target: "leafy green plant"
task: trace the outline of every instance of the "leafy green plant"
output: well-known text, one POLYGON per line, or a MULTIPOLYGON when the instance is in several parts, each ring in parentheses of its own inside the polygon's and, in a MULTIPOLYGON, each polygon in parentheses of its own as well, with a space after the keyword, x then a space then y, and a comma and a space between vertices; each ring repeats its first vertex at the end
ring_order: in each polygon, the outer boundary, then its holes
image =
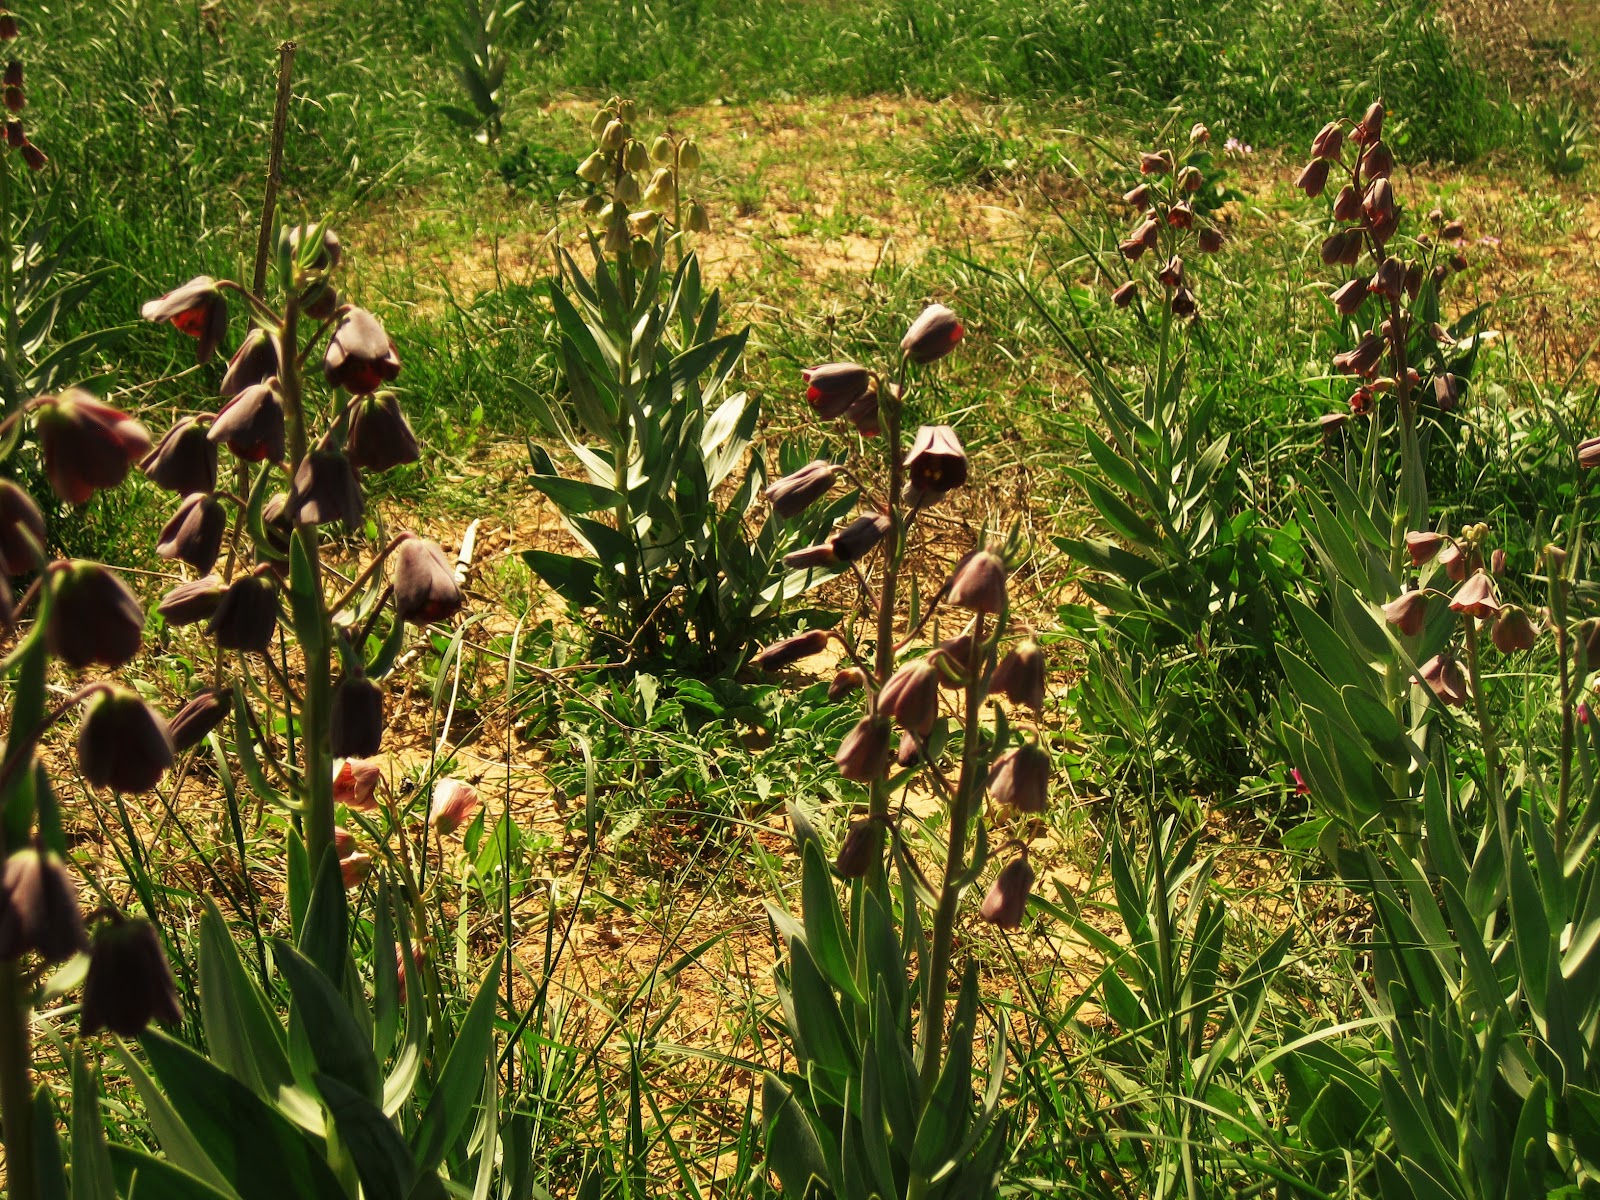
POLYGON ((455 60, 454 74, 472 107, 468 108, 455 104, 440 104, 439 111, 457 125, 470 132, 477 141, 491 146, 498 145, 503 131, 504 105, 502 91, 510 56, 499 40, 507 24, 515 19, 524 8, 524 0, 451 0, 450 17, 454 35, 449 46, 455 60))

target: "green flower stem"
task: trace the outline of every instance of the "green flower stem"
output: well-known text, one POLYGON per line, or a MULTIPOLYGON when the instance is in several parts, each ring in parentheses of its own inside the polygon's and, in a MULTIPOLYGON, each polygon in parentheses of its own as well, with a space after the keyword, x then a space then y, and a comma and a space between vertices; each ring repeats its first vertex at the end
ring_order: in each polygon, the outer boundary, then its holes
POLYGON ((0 963, 0 1125, 4 1136, 8 1194, 14 1200, 34 1200, 38 1195, 33 1118, 31 1067, 31 1013, 26 998, 26 986, 18 961, 0 963))
POLYGON ((1502 848, 1508 864, 1512 852, 1509 822, 1510 815, 1506 807, 1500 776, 1498 744, 1480 672, 1480 638, 1477 619, 1469 614, 1465 616, 1465 645, 1470 685, 1484 754, 1486 786, 1498 826, 1502 848))
POLYGON ((1571 647, 1566 584, 1563 569, 1548 552, 1546 556, 1549 587, 1549 606, 1555 633, 1556 650, 1559 667, 1560 741, 1558 760, 1559 774, 1553 837, 1556 858, 1565 872, 1565 858, 1570 820, 1570 799, 1575 735, 1574 706, 1576 691, 1571 670, 1571 647))

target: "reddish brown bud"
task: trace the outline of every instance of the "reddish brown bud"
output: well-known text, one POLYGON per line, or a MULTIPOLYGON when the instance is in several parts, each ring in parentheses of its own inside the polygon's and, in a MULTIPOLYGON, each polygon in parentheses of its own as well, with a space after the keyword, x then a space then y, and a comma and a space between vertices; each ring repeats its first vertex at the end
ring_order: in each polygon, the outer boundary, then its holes
POLYGON ((943 304, 931 304, 916 318, 901 341, 901 349, 911 361, 923 364, 933 362, 949 353, 964 336, 964 327, 955 313, 943 304))
POLYGON ((379 754, 384 726, 384 697, 378 686, 364 677, 345 676, 334 688, 330 724, 330 748, 335 758, 367 758, 379 754))
POLYGON ((856 667, 848 667, 839 671, 831 682, 827 694, 830 701, 838 701, 860 689, 865 685, 867 676, 864 671, 856 667))
POLYGON ((166 594, 157 606, 157 610, 170 626, 181 626, 207 619, 213 615, 224 593, 224 589, 219 577, 214 574, 178 585, 166 594))
POLYGON ((802 378, 807 385, 805 399, 821 419, 830 420, 842 417, 849 407, 868 393, 872 383, 870 372, 865 367, 852 363, 830 363, 802 371, 802 378))
POLYGON ((448 620, 463 608, 464 597, 447 558, 438 543, 412 535, 394 551, 393 587, 396 612, 401 619, 417 626, 448 620))
POLYGON ((835 761, 842 777, 856 782, 869 783, 886 774, 889 758, 890 726, 887 720, 878 716, 869 716, 861 719, 843 739, 835 755, 835 761))
POLYGON ((154 1021, 173 1026, 182 1019, 174 982, 155 927, 145 919, 117 919, 100 930, 94 940, 83 995, 80 1031, 86 1036, 105 1028, 124 1038, 135 1038, 154 1021))
POLYGON ((1022 813, 1038 814, 1046 811, 1048 786, 1051 767, 1048 753, 1036 743, 1028 742, 1005 751, 993 761, 987 783, 989 793, 996 802, 1022 813))
POLYGON ((1365 148, 1361 156, 1360 164, 1361 174, 1368 179, 1385 178, 1392 175, 1395 165, 1394 156, 1386 143, 1380 139, 1372 142, 1365 148))
POLYGON ((325 352, 324 372, 330 386, 343 388, 355 394, 371 393, 395 378, 400 370, 400 360, 382 325, 374 315, 363 309, 352 307, 341 320, 325 352))
POLYGON ((114 669, 127 663, 137 654, 141 644, 144 613, 135 597, 117 576, 99 563, 76 560, 51 568, 52 586, 45 635, 47 648, 52 655, 78 670, 96 663, 114 669))
POLYGON ((167 722, 132 690, 108 684, 97 691, 80 726, 77 741, 79 771, 92 788, 107 788, 120 793, 138 794, 152 790, 173 763, 174 746, 167 722))
POLYGON ((1376 141, 1381 137, 1385 115, 1385 111, 1381 102, 1373 102, 1367 110, 1352 137, 1360 144, 1368 145, 1376 141))
POLYGON ((836 464, 825 460, 815 460, 769 485, 763 493, 777 515, 784 519, 791 519, 799 515, 831 490, 839 469, 836 464))
POLYGON ((1362 234, 1358 227, 1335 232, 1323 241, 1320 252, 1321 259, 1325 265, 1353 265, 1359 261, 1363 245, 1362 234))
POLYGON ((35 403, 38 413, 36 420, 46 472, 55 491, 68 504, 82 504, 97 490, 114 487, 122 482, 131 466, 145 456, 151 448, 150 437, 142 424, 118 410, 96 400, 87 393, 73 387, 56 396, 41 396, 35 403))
POLYGON ((197 340, 197 360, 203 363, 210 359, 226 334, 228 321, 228 314, 225 296, 210 276, 200 276, 158 298, 145 303, 140 310, 144 320, 159 323, 169 323, 180 332, 197 340))
POLYGON ((826 629, 812 629, 782 639, 769 645, 756 654, 751 660, 751 665, 760 671, 781 671, 801 660, 823 652, 831 639, 831 631, 826 629))
POLYGON ((1364 279, 1356 278, 1348 281, 1334 292, 1330 298, 1336 309, 1343 316, 1352 316, 1358 311, 1368 295, 1368 284, 1364 279))
POLYGON ((36 570, 44 564, 47 536, 44 518, 32 496, 10 481, 0 481, 0 575, 13 576, 36 570))
POLYGON ((805 570, 839 566, 841 561, 834 552, 831 542, 824 542, 787 553, 783 560, 785 566, 792 570, 805 570))
POLYGON ((249 653, 266 653, 276 628, 279 608, 278 584, 270 569, 258 568, 254 573, 235 578, 222 596, 207 627, 207 633, 214 638, 219 648, 249 653))
POLYGON ((980 916, 985 921, 1004 929, 1015 929, 1020 927, 1026 912, 1027 903, 1036 875, 1025 854, 1011 862, 1001 870, 986 894, 980 906, 980 916))
POLYGON ((267 382, 243 388, 222 409, 206 434, 213 444, 225 444, 239 458, 249 462, 282 461, 285 449, 285 415, 275 378, 267 382))
POLYGON ((170 720, 169 727, 175 751, 182 754, 202 742, 226 717, 231 710, 232 690, 218 687, 202 689, 190 698, 170 720))
POLYGON ((227 528, 226 510, 211 496, 204 493, 195 493, 184 498, 173 516, 160 533, 156 551, 161 558, 183 561, 201 572, 209 572, 216 563, 227 528))
POLYGON ((1432 561, 1448 540, 1444 534, 1428 531, 1410 531, 1405 536, 1405 542, 1413 567, 1420 567, 1432 561))

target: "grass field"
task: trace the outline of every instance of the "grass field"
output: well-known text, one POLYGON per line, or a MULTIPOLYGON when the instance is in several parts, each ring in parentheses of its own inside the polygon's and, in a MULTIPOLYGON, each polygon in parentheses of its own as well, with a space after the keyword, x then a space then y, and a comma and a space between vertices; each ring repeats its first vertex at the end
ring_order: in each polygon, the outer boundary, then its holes
MULTIPOLYGON (((24 378, 84 386, 161 436, 181 416, 212 414, 246 300, 216 361, 139 308, 189 278, 251 279, 283 40, 296 42, 276 223, 336 229, 338 298, 376 314, 400 358, 393 387, 422 447, 418 461, 362 474, 363 516, 293 533, 270 651, 230 653, 154 611, 168 589, 205 572, 151 555, 176 500, 140 475, 72 506, 26 435, 4 471, 45 509, 49 556, 115 566, 150 617, 122 681, 168 715, 206 684, 239 681, 225 720, 146 795, 98 785, 68 726, 90 674, 45 645, 49 611, 10 623, 1 849, 51 848, 73 864, 96 937, 92 956, 0 953, 0 1083, 10 1194, 48 1196, 697 1196, 1481 1197, 1600 1188, 1595 755, 1589 716, 1595 507, 1583 440, 1600 432, 1600 200, 1595 199, 1600 21, 1577 0, 1190 0, 523 0, 88 0, 18 7, 29 132, 50 166, 4 175, 7 417, 24 378), (574 366, 578 296, 602 190, 579 166, 607 137, 594 112, 621 96, 642 139, 692 140, 704 166, 678 176, 710 221, 656 248, 669 271, 689 249, 744 352, 720 392, 677 363, 667 410, 743 392, 760 416, 721 481, 628 510, 637 481, 612 485, 552 425, 601 441, 574 366), (949 424, 967 453, 966 484, 912 519, 917 536, 770 609, 731 564, 787 535, 738 481, 835 461, 902 521, 895 488, 873 488, 884 444, 818 418, 801 369, 848 360, 910 382, 904 426, 949 424), (1051 667, 1040 709, 947 670, 923 772, 842 779, 834 754, 864 710, 828 685, 854 660, 877 696, 898 651, 934 649, 966 623, 941 585, 965 552, 1012 533, 996 639, 1037 638, 1051 667), (1381 100, 1404 224, 1394 254, 1454 266, 1355 320, 1328 300, 1352 271, 1321 256, 1330 202, 1296 185, 1315 134, 1381 100), (79 1037, 79 976, 123 914, 153 920, 177 982, 168 1040, 79 1037), (359 850, 350 888, 317 882, 331 684, 369 671, 385 700, 378 805, 336 809, 359 850), (1158 148, 1204 177, 1183 199, 1223 248, 1179 264, 1200 308, 1191 323, 1126 245, 1158 148), (363 566, 402 529, 438 543, 465 590, 464 616, 391 624, 363 566), (1383 606, 1402 585, 1456 589, 1399 540, 1416 529, 1451 530, 1498 599, 1462 624, 1443 601, 1403 641, 1383 606), (550 562, 671 525, 647 553, 663 584, 606 563, 586 605, 550 585, 550 562), (984 804, 1001 738, 1048 752, 1049 805, 984 804), (906 376, 900 338, 931 303, 954 308, 965 331, 951 354, 906 376), (57 252, 71 302, 18 335, 19 273, 57 252), (769 673, 750 661, 761 646, 811 628, 867 629, 769 673), (1033 864, 1026 916, 996 923, 984 897, 1005 862, 1033 864), (897 846, 860 871, 825 868, 861 820, 897 846), (1333 361, 1390 318, 1361 403, 1333 361), (1541 631, 1534 649, 1490 656, 1495 618, 1516 605, 1541 631), (440 779, 464 781, 482 801, 457 829, 429 812, 440 779), (1429 681, 1433 653, 1471 668, 1462 708, 1429 681), (900 1128, 879 1062, 904 1060, 914 1123, 900 1128), (64 1131, 15 1173, 33 1083, 33 1122, 64 1131), (78 340, 72 375, 39 376, 51 348, 78 340), (970 962, 979 1016, 954 1000, 970 962), (830 1164, 806 1192, 809 1145, 830 1164)), ((216 493, 236 511, 225 568, 242 578, 273 532, 261 499, 300 485, 225 454, 216 493)), ((647 425, 635 318, 583 370, 614 370, 647 425)), ((345 392, 288 428, 346 439, 345 392)), ((610 256, 620 282, 650 248, 654 217, 610 256)), ((664 322, 679 351, 703 341, 686 300, 664 322)))

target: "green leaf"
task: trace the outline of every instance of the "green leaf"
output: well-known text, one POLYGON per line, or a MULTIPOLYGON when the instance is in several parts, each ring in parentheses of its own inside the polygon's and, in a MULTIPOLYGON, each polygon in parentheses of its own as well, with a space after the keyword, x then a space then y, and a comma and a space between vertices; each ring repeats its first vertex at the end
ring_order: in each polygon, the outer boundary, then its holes
POLYGON ((802 910, 807 946, 824 977, 855 1004, 863 1004, 865 999, 852 970, 850 943, 830 872, 819 845, 813 841, 803 851, 802 910))
POLYGON ((526 479, 530 485, 550 498, 567 514, 585 514, 600 510, 614 509, 623 498, 613 489, 581 481, 550 475, 531 475, 526 479))
MULTIPOLYGON (((178 1112, 167 1094, 136 1057, 118 1040, 111 1043, 111 1049, 129 1075, 144 1105, 146 1118, 153 1134, 168 1159, 187 1174, 200 1178, 209 1186, 227 1195, 236 1194, 178 1112)), ((114 1160, 118 1147, 112 1146, 114 1160)))
POLYGON ((307 958, 282 939, 273 939, 274 959, 292 991, 295 1014, 306 1034, 319 1072, 334 1078, 371 1103, 381 1096, 379 1068, 367 1035, 329 979, 307 958))
POLYGON ((323 860, 318 868, 303 924, 297 940, 299 950, 330 980, 343 980, 347 945, 347 898, 341 870, 333 846, 324 851, 323 860))
POLYGON ((284 1032, 256 983, 247 975, 236 946, 214 901, 207 895, 201 917, 198 960, 200 1009, 210 1055, 218 1064, 265 1099, 273 1099, 280 1087, 290 1084, 293 1078, 286 1051, 284 1032))
MULTIPOLYGON (((80 1043, 74 1045, 72 1055, 72 1102, 71 1125, 72 1160, 72 1200, 115 1200, 115 1184, 104 1134, 104 1128, 98 1100, 99 1092, 98 1082, 80 1043)), ((50 1124, 53 1136, 54 1120, 52 1112, 50 1124)))
POLYGON ((464 1019, 411 1141, 412 1152, 419 1178, 434 1172, 474 1114, 477 1098, 484 1073, 492 1064, 496 993, 501 967, 501 956, 497 955, 464 1019))
POLYGON ((813 1180, 832 1190, 833 1183, 824 1152, 809 1119, 791 1090, 775 1075, 769 1072, 763 1079, 763 1122, 765 1126, 768 1164, 778 1176, 785 1196, 797 1200, 813 1195, 813 1180))
POLYGON ((599 567, 596 561, 537 550, 527 550, 522 553, 523 561, 539 576, 542 581, 570 604, 579 609, 595 607, 600 603, 599 567))
POLYGON ((382 1110, 337 1078, 319 1074, 314 1081, 331 1113, 340 1138, 355 1164, 367 1200, 407 1200, 416 1181, 415 1168, 404 1139, 382 1110))
POLYGON ((217 1188, 171 1162, 157 1158, 132 1147, 114 1144, 108 1150, 120 1194, 139 1200, 236 1200, 237 1194, 230 1189, 217 1188))

